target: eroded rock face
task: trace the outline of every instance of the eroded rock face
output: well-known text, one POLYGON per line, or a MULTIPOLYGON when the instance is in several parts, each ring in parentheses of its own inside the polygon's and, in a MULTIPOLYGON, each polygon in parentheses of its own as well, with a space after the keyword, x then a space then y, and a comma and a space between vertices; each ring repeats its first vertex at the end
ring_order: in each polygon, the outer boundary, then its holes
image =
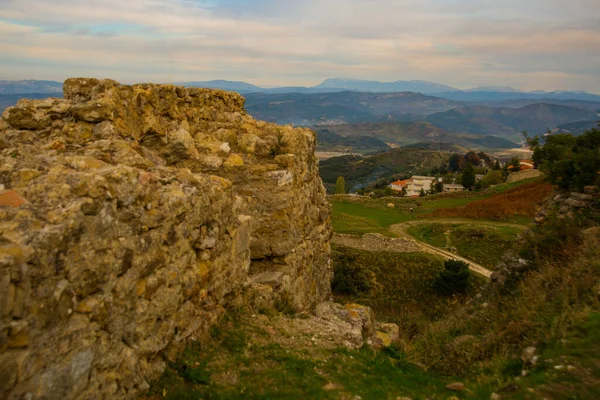
POLYGON ((0 397, 59 399, 131 398, 148 388, 148 381, 159 376, 165 367, 164 355, 172 358, 189 340, 201 337, 230 304, 240 304, 257 296, 247 293, 258 284, 269 287, 272 297, 283 296, 298 309, 307 309, 328 298, 331 274, 329 210, 314 155, 316 143, 313 131, 279 126, 253 120, 243 111, 244 97, 221 91, 149 84, 123 86, 111 80, 69 79, 64 84, 65 99, 23 100, 5 111, 0 122, 0 378, 0 397))

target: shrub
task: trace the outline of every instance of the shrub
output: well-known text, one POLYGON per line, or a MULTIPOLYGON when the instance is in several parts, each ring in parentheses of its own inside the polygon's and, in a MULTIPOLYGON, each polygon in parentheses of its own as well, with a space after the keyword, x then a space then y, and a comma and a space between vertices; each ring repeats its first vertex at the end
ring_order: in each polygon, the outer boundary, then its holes
POLYGON ((469 286, 470 274, 468 264, 464 262, 455 260, 446 260, 444 264, 444 269, 435 281, 435 286, 439 293, 447 296, 461 293, 465 293, 469 286))
POLYGON ((551 135, 545 138, 545 143, 541 147, 539 138, 527 139, 534 152, 533 159, 539 169, 548 174, 549 180, 563 190, 582 190, 584 186, 598 184, 600 180, 600 129, 593 128, 577 138, 569 134, 559 134, 551 135))
POLYGON ((334 277, 332 281, 332 290, 339 294, 354 295, 367 292, 371 289, 371 276, 367 269, 358 263, 355 257, 343 255, 338 258, 338 262, 334 267, 334 277))

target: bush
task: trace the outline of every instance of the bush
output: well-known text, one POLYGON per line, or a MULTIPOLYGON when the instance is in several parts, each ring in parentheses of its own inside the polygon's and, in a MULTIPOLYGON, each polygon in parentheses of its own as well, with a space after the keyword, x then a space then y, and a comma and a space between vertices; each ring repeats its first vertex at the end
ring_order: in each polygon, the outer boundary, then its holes
POLYGON ((569 134, 561 134, 551 135, 545 138, 545 143, 541 147, 539 138, 527 139, 534 152, 533 159, 540 170, 547 173, 551 182, 563 190, 582 190, 584 186, 600 183, 600 129, 593 128, 577 138, 569 134))
POLYGON ((444 264, 445 269, 439 275, 435 282, 436 289, 442 294, 448 296, 460 293, 465 293, 469 286, 470 276, 469 267, 467 263, 455 260, 446 260, 444 264))
POLYGON ((343 255, 339 257, 337 265, 334 266, 334 277, 331 284, 333 291, 339 294, 352 295, 368 292, 371 288, 371 276, 367 269, 360 265, 355 257, 343 255))

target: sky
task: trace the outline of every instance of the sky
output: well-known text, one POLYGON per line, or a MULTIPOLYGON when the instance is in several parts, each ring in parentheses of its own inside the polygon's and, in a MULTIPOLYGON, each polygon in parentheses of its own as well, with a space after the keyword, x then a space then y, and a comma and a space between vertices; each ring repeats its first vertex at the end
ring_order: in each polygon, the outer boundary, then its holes
POLYGON ((464 89, 479 86, 510 86, 526 90, 585 90, 600 94, 600 0, 167 0, 0 0, 0 79, 44 79, 61 81, 72 76, 111 78, 123 83, 196 81, 222 79, 250 82, 262 86, 311 86, 333 77, 389 81, 418 79, 432 81, 464 89))

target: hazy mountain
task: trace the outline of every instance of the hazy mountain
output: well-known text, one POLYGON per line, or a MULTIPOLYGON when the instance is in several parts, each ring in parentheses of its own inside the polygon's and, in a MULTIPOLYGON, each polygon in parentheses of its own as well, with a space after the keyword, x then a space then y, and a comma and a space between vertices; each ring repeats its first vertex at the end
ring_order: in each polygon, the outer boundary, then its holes
MULTIPOLYGON (((491 149, 519 148, 518 144, 507 139, 488 135, 488 136, 445 131, 427 122, 385 122, 335 125, 327 126, 327 131, 347 139, 364 138, 371 138, 402 147, 418 144, 423 148, 423 144, 428 143, 427 148, 433 150, 443 150, 442 143, 449 143, 466 148, 491 149)), ((316 127, 317 131, 321 131, 324 127, 316 127)))
POLYGON ((382 177, 386 177, 396 174, 408 175, 429 174, 433 168, 438 168, 447 163, 451 153, 411 148, 400 148, 364 157, 351 155, 331 158, 320 162, 319 167, 319 172, 327 189, 332 190, 338 177, 342 174, 346 181, 346 187, 350 190, 365 186, 382 177))
POLYGON ((510 92, 488 91, 473 91, 475 92, 463 91, 458 92, 452 91, 440 93, 431 93, 435 96, 457 101, 480 102, 506 101, 509 100, 536 100, 541 101, 542 99, 561 100, 600 101, 600 95, 591 94, 582 92, 510 92))
POLYGON ((600 128, 600 116, 597 120, 589 121, 580 121, 558 125, 553 133, 570 133, 576 136, 582 134, 588 130, 594 128, 600 128))
POLYGON ((559 105, 567 106, 600 113, 600 101, 573 100, 571 99, 565 100, 544 98, 542 99, 522 99, 486 102, 477 103, 483 105, 491 107, 501 107, 520 108, 528 105, 541 103, 559 105))
POLYGON ((19 99, 25 98, 32 99, 42 99, 50 97, 55 97, 62 98, 62 91, 57 93, 36 93, 14 94, 0 94, 0 114, 7 108, 13 106, 17 103, 19 99))
POLYGON ((390 148, 387 144, 378 138, 365 136, 358 136, 348 137, 337 134, 330 130, 329 127, 316 127, 317 135, 317 149, 321 151, 353 152, 358 151, 370 151, 385 150, 390 148))
POLYGON ((598 116, 593 112, 571 107, 543 103, 529 105, 521 108, 491 107, 479 106, 461 107, 427 116, 427 121, 444 130, 458 132, 487 135, 495 135, 502 134, 511 135, 518 134, 524 130, 533 134, 542 133, 559 125, 571 122, 595 120, 598 116))
POLYGON ((245 82, 230 81, 222 80, 213 80, 211 81, 204 81, 182 82, 175 83, 176 85, 180 85, 188 87, 196 87, 203 88, 220 89, 229 91, 233 91, 241 93, 259 92, 265 89, 245 82))
POLYGON ((486 92, 513 93, 522 92, 521 90, 506 86, 486 86, 484 87, 480 87, 464 90, 464 92, 486 92))
POLYGON ((39 80, 26 80, 16 81, 0 80, 0 94, 11 94, 24 93, 31 94, 52 93, 50 94, 58 93, 62 93, 63 82, 39 80))
POLYGON ((273 94, 255 93, 246 95, 246 109, 254 118, 284 124, 310 125, 381 121, 416 120, 422 116, 451 109, 464 104, 457 102, 410 92, 394 93, 368 93, 343 91, 345 92, 310 94, 289 93, 283 94, 273 94))
POLYGON ((408 91, 426 94, 444 92, 458 91, 458 89, 445 85, 432 82, 417 80, 405 81, 385 82, 365 80, 332 78, 333 79, 327 79, 320 84, 314 87, 320 89, 330 89, 334 88, 362 92, 404 92, 408 91))

